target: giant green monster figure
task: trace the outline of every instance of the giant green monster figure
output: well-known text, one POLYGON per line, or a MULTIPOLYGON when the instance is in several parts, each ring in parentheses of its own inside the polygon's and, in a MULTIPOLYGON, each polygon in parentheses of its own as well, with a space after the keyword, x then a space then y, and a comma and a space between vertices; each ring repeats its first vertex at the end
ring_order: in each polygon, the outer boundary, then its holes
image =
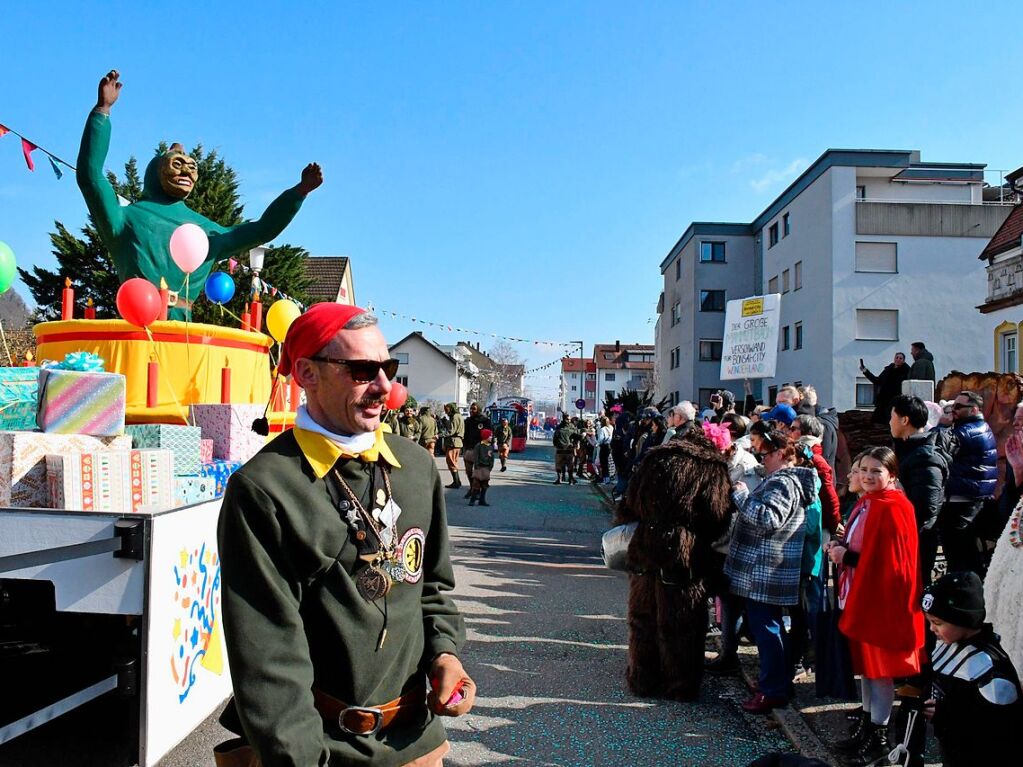
POLYGON ((306 195, 323 184, 320 166, 311 162, 302 172, 300 182, 277 197, 259 219, 230 227, 221 226, 188 208, 184 202, 198 179, 197 165, 180 144, 174 143, 168 151, 154 158, 145 170, 143 199, 123 207, 103 171, 110 140, 110 109, 117 100, 122 86, 117 70, 112 70, 99 82, 97 105, 89 115, 83 135, 77 166, 77 181, 102 239, 112 256, 122 282, 134 277, 143 277, 158 286, 164 278, 172 290, 180 290, 177 305, 171 309, 169 319, 182 319, 203 286, 214 262, 270 241, 280 234, 298 212, 306 195), (208 234, 210 247, 206 261, 190 276, 186 292, 184 275, 170 256, 169 243, 172 232, 183 223, 195 223, 208 234))

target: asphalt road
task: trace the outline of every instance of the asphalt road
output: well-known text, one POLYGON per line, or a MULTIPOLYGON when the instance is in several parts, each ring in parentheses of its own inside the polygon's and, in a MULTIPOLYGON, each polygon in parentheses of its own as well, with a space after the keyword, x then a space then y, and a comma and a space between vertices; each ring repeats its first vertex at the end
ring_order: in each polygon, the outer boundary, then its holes
MULTIPOLYGON (((600 495, 588 484, 553 486, 552 449, 542 444, 512 458, 507 473, 494 473, 488 508, 468 507, 460 491, 446 491, 458 587, 455 596, 467 622, 468 643, 462 659, 481 690, 473 713, 447 724, 453 750, 444 763, 458 767, 506 764, 569 767, 613 766, 741 767, 770 750, 791 750, 791 746, 768 719, 743 715, 737 704, 749 694, 738 680, 706 679, 700 702, 687 704, 636 699, 625 690, 626 635, 626 576, 603 569, 599 556, 599 535, 609 526, 610 512, 600 495)), ((123 709, 108 705, 64 717, 0 748, 0 767, 129 765, 127 745, 109 737, 111 721, 125 731, 130 725, 123 709)), ((231 736, 212 717, 160 762, 159 767, 212 767, 211 745, 231 736)))

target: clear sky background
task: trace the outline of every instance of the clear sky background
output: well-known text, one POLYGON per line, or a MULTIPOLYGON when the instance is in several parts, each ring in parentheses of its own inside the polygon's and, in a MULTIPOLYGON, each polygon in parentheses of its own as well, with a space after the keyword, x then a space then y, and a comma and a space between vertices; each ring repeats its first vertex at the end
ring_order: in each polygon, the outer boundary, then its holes
MULTIPOLYGON (((368 4, 253 1, 242 3, 70 2, 4 3, 0 11, 0 121, 73 163, 98 80, 109 68, 119 68, 125 86, 113 114, 114 135, 107 167, 119 170, 131 153, 146 159, 159 139, 217 148, 238 171, 248 216, 255 216, 313 160, 322 163, 326 179, 279 241, 302 245, 317 255, 348 255, 353 259, 357 301, 450 325, 525 338, 596 341, 652 342, 660 262, 692 220, 749 221, 828 147, 920 149, 924 161, 978 162, 1006 170, 1022 165, 1023 101, 1019 94, 1014 36, 1023 21, 1019 3, 730 3, 470 2, 368 4)), ((42 156, 29 174, 15 136, 0 138, 0 239, 12 245, 21 266, 54 265, 47 236, 56 218, 75 230, 85 223, 86 209, 71 175, 58 182, 42 156)), ((383 328, 392 341, 421 326, 385 317, 383 328)), ((552 350, 520 345, 531 368, 556 358, 552 350)), ((535 377, 534 393, 557 391, 555 378, 535 377)), ((452 343, 465 335, 425 329, 439 343, 452 343)))

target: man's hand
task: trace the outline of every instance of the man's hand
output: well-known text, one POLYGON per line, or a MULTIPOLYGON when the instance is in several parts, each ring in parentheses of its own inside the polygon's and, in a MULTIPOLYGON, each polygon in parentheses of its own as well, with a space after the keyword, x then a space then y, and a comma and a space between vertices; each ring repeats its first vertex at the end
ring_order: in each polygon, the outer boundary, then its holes
POLYGON ((118 98, 122 85, 119 81, 119 72, 116 70, 111 70, 108 74, 101 79, 99 83, 97 104, 94 110, 105 114, 109 114, 111 108, 118 98))
POLYGON ((841 564, 847 550, 846 547, 836 543, 833 543, 829 548, 827 553, 832 562, 836 564, 841 564))
POLYGON ((300 183, 296 186, 296 190, 303 195, 307 195, 324 183, 321 167, 316 163, 311 163, 302 170, 300 183))
POLYGON ((472 679, 466 674, 460 660, 452 654, 443 653, 433 660, 430 672, 431 690, 428 696, 428 705, 436 715, 455 717, 468 713, 474 705, 476 694, 476 686, 472 679), (451 705, 446 705, 457 690, 463 696, 462 700, 451 705))

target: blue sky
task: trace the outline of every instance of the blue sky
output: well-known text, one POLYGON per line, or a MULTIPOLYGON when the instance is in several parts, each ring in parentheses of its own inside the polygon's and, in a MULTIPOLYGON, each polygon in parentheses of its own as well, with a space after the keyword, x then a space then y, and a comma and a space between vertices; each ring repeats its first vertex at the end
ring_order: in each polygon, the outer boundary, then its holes
MULTIPOLYGON (((54 2, 4 7, 0 121, 72 162, 99 77, 116 66, 124 83, 107 167, 119 168, 131 153, 145 158, 159 139, 216 147, 240 173, 248 215, 254 216, 312 160, 322 163, 326 180, 281 239, 319 254, 352 256, 358 300, 425 319, 519 337, 563 340, 651 342, 661 260, 691 220, 750 221, 814 158, 830 147, 919 149, 925 161, 983 162, 1007 170, 1021 165, 1021 100, 1015 97, 1012 31, 1019 28, 1023 11, 1014 4, 898 3, 390 3, 274 3, 255 0, 245 3, 54 2)), ((29 174, 13 136, 0 139, 0 238, 12 246, 21 265, 53 265, 47 235, 55 218, 76 229, 84 223, 86 210, 72 178, 57 181, 43 161, 29 174)), ((394 341, 419 326, 385 317, 384 330, 394 341)), ((531 367, 555 358, 550 350, 520 346, 531 367)), ((427 331, 439 343, 452 343, 462 334, 427 331)), ((536 391, 557 389, 553 378, 535 378, 536 391)))

